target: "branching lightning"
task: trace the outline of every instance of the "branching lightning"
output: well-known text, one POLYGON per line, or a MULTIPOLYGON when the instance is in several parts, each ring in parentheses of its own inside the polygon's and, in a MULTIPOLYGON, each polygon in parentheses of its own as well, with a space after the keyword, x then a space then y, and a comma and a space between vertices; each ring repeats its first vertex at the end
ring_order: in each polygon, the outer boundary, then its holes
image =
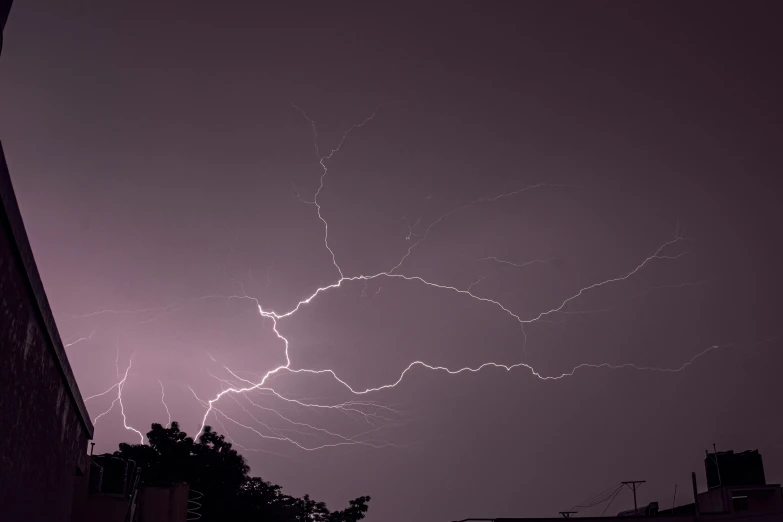
POLYGON ((476 261, 483 261, 490 260, 498 263, 512 266, 522 268, 536 264, 542 264, 547 263, 552 261, 552 258, 546 259, 536 259, 520 263, 516 263, 508 260, 501 259, 497 257, 493 256, 486 256, 488 257, 475 258, 476 261))
POLYGON ((105 395, 116 388, 117 390, 117 395, 108 409, 97 416, 93 421, 93 425, 97 425, 99 419, 113 410, 116 404, 119 403, 121 415, 123 419, 123 425, 126 430, 134 432, 139 435, 141 443, 144 444, 144 436, 140 431, 128 425, 123 403, 122 400, 122 393, 128 378, 129 373, 132 365, 134 355, 131 355, 128 365, 123 376, 119 381, 103 392, 86 398, 85 401, 87 401, 105 395))
MULTIPOLYGON (((415 368, 455 375, 492 369, 505 370, 526 369, 532 376, 545 381, 556 381, 573 375, 582 369, 628 369, 672 373, 683 371, 699 358, 721 347, 716 345, 707 347, 677 368, 658 368, 634 364, 582 363, 559 375, 543 375, 527 363, 504 364, 490 361, 474 367, 451 368, 418 360, 410 362, 392 382, 365 388, 355 388, 331 369, 296 368, 292 365, 289 340, 279 330, 280 322, 293 316, 304 307, 310 305, 321 295, 353 282, 363 282, 362 297, 367 297, 367 282, 381 280, 410 282, 461 298, 474 300, 477 306, 491 307, 511 318, 521 328, 523 351, 527 337, 524 327, 533 323, 547 321, 554 314, 587 313, 592 311, 569 310, 569 306, 585 294, 604 286, 622 282, 632 277, 653 262, 676 260, 686 252, 670 253, 674 246, 684 239, 678 232, 636 265, 620 275, 590 284, 555 302, 554 306, 524 318, 499 301, 473 293, 473 287, 483 280, 483 276, 465 288, 428 280, 416 275, 402 273, 403 266, 436 227, 453 215, 482 204, 522 195, 535 190, 568 188, 572 185, 538 183, 498 195, 481 197, 451 209, 432 220, 421 230, 424 212, 412 223, 406 220, 408 231, 405 239, 411 242, 401 257, 387 270, 371 274, 346 275, 338 262, 338 257, 329 242, 329 225, 320 200, 329 172, 328 163, 342 148, 351 133, 366 126, 375 120, 379 107, 367 118, 344 132, 337 145, 322 155, 316 123, 300 107, 293 105, 311 126, 316 157, 321 168, 318 186, 311 200, 304 199, 297 190, 299 200, 315 207, 317 217, 323 226, 323 244, 336 271, 336 278, 330 283, 317 288, 289 310, 281 312, 265 308, 258 299, 245 293, 241 281, 242 295, 207 295, 158 307, 135 310, 103 310, 79 316, 83 319, 104 314, 153 314, 141 323, 154 321, 178 311, 195 301, 209 299, 234 299, 251 301, 262 319, 271 323, 271 330, 282 347, 282 362, 255 380, 245 379, 224 365, 225 379, 208 372, 220 382, 221 391, 209 399, 200 398, 191 387, 191 394, 206 409, 198 429, 201 433, 211 414, 222 427, 225 421, 265 441, 285 442, 307 451, 346 445, 360 445, 378 448, 393 446, 390 442, 376 437, 383 428, 403 424, 403 412, 380 403, 368 400, 354 400, 331 404, 292 398, 275 390, 269 381, 279 376, 296 374, 325 376, 337 383, 347 392, 358 399, 400 385, 407 374, 415 368), (269 405, 270 400, 307 411, 337 412, 365 425, 358 433, 349 435, 297 420, 269 405), (241 422, 230 415, 225 406, 233 404, 253 421, 241 422), (258 404, 259 397, 264 397, 265 404, 258 404), (260 412, 271 419, 260 418, 260 412)), ((86 399, 94 399, 117 389, 117 395, 110 408, 95 418, 95 423, 119 402, 125 428, 138 434, 143 442, 144 438, 138 430, 128 426, 122 403, 122 392, 131 366, 130 362, 122 378, 107 390, 86 399)), ((491 256, 473 259, 520 267, 546 263, 552 259, 535 259, 519 263, 491 256)), ((161 381, 161 401, 166 409, 170 425, 171 416, 164 400, 165 392, 161 381)), ((212 363, 217 361, 207 352, 212 363)))
POLYGON ((467 291, 470 292, 471 292, 473 287, 486 279, 486 276, 481 276, 478 278, 472 283, 467 287, 467 291))
POLYGON ((69 342, 64 344, 64 348, 68 348, 77 344, 83 341, 90 340, 95 333, 95 331, 92 331, 88 336, 79 338, 71 342, 69 342))
POLYGON ((162 382, 159 378, 158 380, 159 384, 160 384, 161 392, 161 402, 165 409, 167 416, 168 420, 167 423, 166 428, 170 428, 172 420, 171 416, 170 411, 165 401, 165 390, 162 382))

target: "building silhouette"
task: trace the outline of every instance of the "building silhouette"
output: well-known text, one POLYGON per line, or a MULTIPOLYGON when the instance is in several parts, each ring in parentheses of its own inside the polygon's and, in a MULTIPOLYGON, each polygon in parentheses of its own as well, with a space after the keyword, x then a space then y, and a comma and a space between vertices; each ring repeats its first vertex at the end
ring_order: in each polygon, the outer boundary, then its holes
POLYGON ((135 463, 107 455, 93 457, 88 454, 88 442, 92 439, 94 430, 71 369, 38 273, 13 190, 3 150, 0 143, 0 422, 4 439, 0 447, 0 519, 4 522, 30 521, 95 522, 185 522, 188 515, 189 492, 187 484, 174 484, 164 487, 140 487, 140 478, 142 471, 135 463))
POLYGON ((733 451, 717 452, 705 455, 705 466, 708 488, 714 488, 720 486, 760 486, 766 484, 762 459, 758 450, 735 453, 733 451))
POLYGON ((0 424, 3 428, 3 441, 0 445, 0 503, 3 521, 69 520, 78 477, 89 473, 87 446, 93 435, 93 427, 67 358, 39 276, 13 190, 3 151, 0 144, 0 297, 0 424))
POLYGON ((89 474, 80 478, 76 490, 74 507, 71 514, 70 522, 185 522, 189 520, 198 520, 198 517, 189 517, 189 484, 179 483, 157 486, 141 486, 142 469, 133 460, 126 460, 110 454, 89 457, 90 463, 89 474))
MULTIPOLYGON (((693 502, 668 509, 659 509, 659 502, 652 502, 630 510, 622 511, 614 517, 626 521, 643 520, 647 521, 656 520, 671 522, 783 522, 783 489, 780 484, 766 484, 762 459, 757 450, 736 453, 732 451, 708 453, 705 458, 705 470, 707 478, 707 490, 699 493, 695 472, 692 476, 693 502)), ((577 512, 563 511, 560 517, 540 518, 474 518, 464 519, 457 522, 550 522, 567 518, 576 518, 577 512)), ((607 517, 577 517, 581 521, 593 521, 606 520, 607 517)))
POLYGON ((0 54, 2 54, 3 40, 3 33, 5 26, 7 20, 9 15, 13 0, 0 0, 0 54))

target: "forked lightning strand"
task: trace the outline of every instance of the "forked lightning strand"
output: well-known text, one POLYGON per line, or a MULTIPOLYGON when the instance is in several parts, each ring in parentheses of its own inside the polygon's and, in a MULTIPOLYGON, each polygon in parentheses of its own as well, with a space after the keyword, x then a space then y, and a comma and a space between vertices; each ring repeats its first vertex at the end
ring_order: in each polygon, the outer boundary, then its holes
MULTIPOLYGON (((473 293, 473 287, 483 280, 483 276, 465 288, 430 281, 419 276, 400 273, 401 269, 417 247, 427 239, 432 230, 449 217, 483 203, 489 203, 546 188, 566 189, 569 185, 539 183, 498 195, 481 197, 452 209, 432 220, 421 232, 416 232, 423 219, 423 214, 412 224, 405 220, 409 230, 405 239, 412 242, 398 261, 390 269, 372 274, 345 275, 329 242, 329 226, 319 199, 324 189, 328 172, 328 162, 340 151, 351 132, 361 128, 373 121, 380 107, 363 121, 350 127, 341 137, 336 147, 322 155, 316 123, 302 109, 293 105, 311 125, 316 156, 321 169, 318 187, 311 200, 298 199, 315 207, 317 216, 323 225, 323 241, 338 275, 334 282, 318 288, 288 311, 280 312, 264 308, 257 298, 246 295, 207 295, 161 307, 130 311, 105 310, 80 316, 85 318, 103 314, 154 314, 141 322, 146 323, 174 313, 194 301, 208 299, 239 299, 252 301, 262 318, 271 322, 272 331, 283 346, 283 362, 253 381, 242 378, 228 367, 222 367, 230 378, 221 378, 209 373, 221 383, 221 391, 209 400, 200 399, 191 388, 194 398, 206 408, 199 431, 203 431, 210 413, 214 413, 216 421, 222 425, 225 420, 263 439, 290 443, 306 451, 345 445, 363 445, 377 448, 393 445, 385 440, 373 438, 383 427, 400 423, 402 412, 382 404, 365 400, 348 401, 337 404, 323 404, 316 401, 291 398, 276 391, 271 385, 272 378, 284 374, 326 375, 341 385, 346 392, 356 396, 363 396, 398 386, 409 372, 416 367, 453 375, 493 368, 509 371, 522 367, 540 380, 558 380, 572 375, 580 369, 629 369, 663 372, 681 372, 700 357, 720 347, 711 345, 677 368, 656 368, 632 364, 584 363, 558 375, 543 375, 526 363, 504 364, 490 361, 476 367, 450 368, 417 360, 408 364, 394 381, 373 387, 355 388, 331 369, 292 368, 289 340, 277 329, 280 321, 291 317, 322 294, 341 287, 344 283, 364 282, 362 296, 366 297, 367 282, 379 279, 408 281, 475 301, 477 305, 494 307, 515 321, 522 330, 522 348, 526 342, 525 325, 545 320, 550 315, 589 312, 567 310, 568 305, 593 289, 627 280, 655 260, 675 260, 685 254, 667 252, 683 239, 678 233, 671 239, 663 243, 650 255, 621 275, 591 284, 556 302, 556 306, 527 317, 522 317, 499 301, 473 293), (367 424, 368 428, 355 435, 349 436, 295 420, 273 408, 259 404, 252 399, 259 394, 294 408, 339 412, 367 424), (225 397, 229 397, 256 425, 240 422, 217 405, 225 397), (252 410, 265 412, 283 423, 282 427, 256 417, 252 410), (307 443, 300 440, 315 435, 328 438, 327 442, 307 443)), ((144 440, 140 432, 128 426, 122 404, 122 392, 131 366, 130 362, 123 378, 108 389, 87 399, 92 399, 104 395, 117 388, 118 393, 109 409, 95 418, 96 422, 119 402, 126 429, 136 432, 144 440)), ((518 267, 547 262, 551 259, 539 259, 518 263, 491 256, 476 258, 518 267)), ((164 398, 165 392, 161 381, 161 400, 171 420, 164 398)), ((215 358, 207 352, 210 361, 216 362, 215 358)))
MULTIPOLYGON (((231 394, 246 396, 250 392, 261 390, 271 392, 282 400, 290 400, 275 392, 267 383, 269 378, 282 372, 316 374, 328 374, 352 394, 363 395, 397 386, 411 369, 418 366, 426 369, 456 374, 467 372, 477 372, 485 368, 492 367, 507 370, 522 367, 530 371, 532 375, 543 380, 556 380, 572 375, 581 368, 632 369, 668 372, 680 372, 698 358, 719 346, 709 347, 678 368, 668 369, 638 366, 630 363, 618 365, 581 363, 570 371, 554 376, 541 375, 531 366, 525 363, 506 365, 494 362, 487 362, 475 368, 468 367, 457 369, 433 365, 418 360, 411 362, 394 382, 364 389, 356 389, 330 369, 295 369, 291 367, 289 340, 278 331, 278 321, 290 317, 321 294, 342 286, 344 282, 361 281, 366 282, 379 278, 401 279, 415 282, 441 290, 453 292, 496 307, 517 321, 521 326, 541 320, 545 316, 563 311, 569 303, 589 291, 598 287, 627 279, 654 260, 679 258, 682 254, 664 255, 664 250, 683 239, 678 236, 662 244, 655 252, 625 274, 587 286, 561 301, 559 305, 529 318, 521 317, 496 300, 475 295, 471 290, 483 277, 465 289, 429 281, 417 276, 404 275, 397 272, 411 255, 416 247, 426 239, 433 228, 453 214, 472 207, 483 202, 491 202, 521 194, 530 190, 548 187, 563 187, 567 186, 541 183, 496 196, 479 198, 449 211, 432 221, 421 234, 414 234, 421 217, 412 225, 408 224, 408 241, 414 236, 418 237, 392 269, 374 274, 346 276, 337 261, 337 257, 329 243, 329 227, 319 200, 328 172, 327 162, 341 149, 349 133, 373 120, 378 110, 361 123, 354 126, 344 133, 337 146, 325 155, 321 155, 316 124, 302 109, 296 107, 311 125, 316 153, 322 170, 318 187, 312 201, 306 201, 316 207, 318 219, 324 224, 324 246, 329 253, 339 276, 335 282, 318 288, 308 297, 300 301, 289 311, 282 313, 264 309, 257 299, 246 296, 254 301, 261 316, 272 321, 273 331, 284 347, 285 363, 269 371, 256 383, 241 379, 227 368, 228 372, 249 386, 231 386, 222 390, 212 399, 206 402, 207 408, 202 421, 202 431, 210 413, 217 410, 215 406, 224 396, 231 394)), ((535 260, 522 264, 514 263, 493 257, 481 258, 521 267, 546 262, 550 260, 535 260)), ((308 450, 319 449, 325 446, 349 443, 363 443, 353 439, 349 439, 342 442, 308 447, 291 440, 298 447, 308 450)), ((296 402, 301 405, 309 407, 343 408, 347 403, 329 406, 296 402)), ((253 428, 243 426, 266 438, 278 438, 261 434, 253 428)), ((219 411, 221 415, 239 425, 243 425, 219 411)), ((329 432, 333 436, 346 439, 340 435, 329 432)))
POLYGON ((107 410, 100 414, 93 420, 93 424, 96 425, 99 419, 113 410, 114 406, 119 403, 124 426, 126 430, 134 432, 139 435, 141 443, 144 444, 144 436, 140 431, 128 425, 123 403, 122 400, 122 392, 127 381, 130 370, 132 366, 133 355, 131 355, 128 366, 121 380, 116 383, 106 390, 98 394, 85 398, 85 402, 90 400, 107 394, 115 388, 117 389, 117 395, 107 410))
POLYGON ((171 416, 170 411, 165 401, 165 390, 162 382, 159 378, 158 381, 161 388, 161 402, 165 409, 167 415, 168 421, 166 427, 168 429, 171 425, 172 420, 171 416))

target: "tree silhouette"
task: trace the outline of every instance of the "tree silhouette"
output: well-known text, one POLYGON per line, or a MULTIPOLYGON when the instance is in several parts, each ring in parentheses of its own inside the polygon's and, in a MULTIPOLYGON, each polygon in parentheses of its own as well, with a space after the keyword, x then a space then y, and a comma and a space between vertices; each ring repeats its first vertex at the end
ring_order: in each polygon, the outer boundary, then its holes
POLYGON ((285 522, 295 520, 295 501, 298 500, 283 494, 280 486, 271 484, 258 477, 249 477, 242 485, 238 493, 235 512, 237 521, 248 522, 254 521, 285 522))
POLYGON ((364 518, 368 508, 369 496, 363 496, 351 501, 346 510, 330 512, 324 503, 314 501, 307 495, 301 498, 292 497, 284 494, 281 487, 248 474, 250 469, 245 460, 224 437, 206 426, 196 442, 180 429, 177 422, 172 422, 169 429, 155 422, 147 434, 149 445, 121 443, 114 455, 135 461, 142 469, 142 484, 152 486, 165 485, 177 482, 186 482, 193 489, 203 493, 201 513, 203 522, 217 521, 254 522, 355 522, 364 518))
POLYGON ((329 520, 331 522, 351 522, 363 519, 369 508, 368 503, 371 499, 369 496, 363 496, 349 502, 349 508, 338 512, 331 512, 329 520))

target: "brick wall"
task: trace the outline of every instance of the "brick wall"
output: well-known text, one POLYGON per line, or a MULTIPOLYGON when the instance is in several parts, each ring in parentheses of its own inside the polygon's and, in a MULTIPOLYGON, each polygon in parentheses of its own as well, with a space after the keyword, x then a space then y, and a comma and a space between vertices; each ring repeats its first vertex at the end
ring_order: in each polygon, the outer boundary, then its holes
POLYGON ((39 277, 13 192, 3 152, 0 145, 0 425, 2 440, 0 444, 0 519, 5 522, 26 521, 69 521, 77 474, 85 472, 87 445, 92 436, 93 428, 69 365, 39 277))

